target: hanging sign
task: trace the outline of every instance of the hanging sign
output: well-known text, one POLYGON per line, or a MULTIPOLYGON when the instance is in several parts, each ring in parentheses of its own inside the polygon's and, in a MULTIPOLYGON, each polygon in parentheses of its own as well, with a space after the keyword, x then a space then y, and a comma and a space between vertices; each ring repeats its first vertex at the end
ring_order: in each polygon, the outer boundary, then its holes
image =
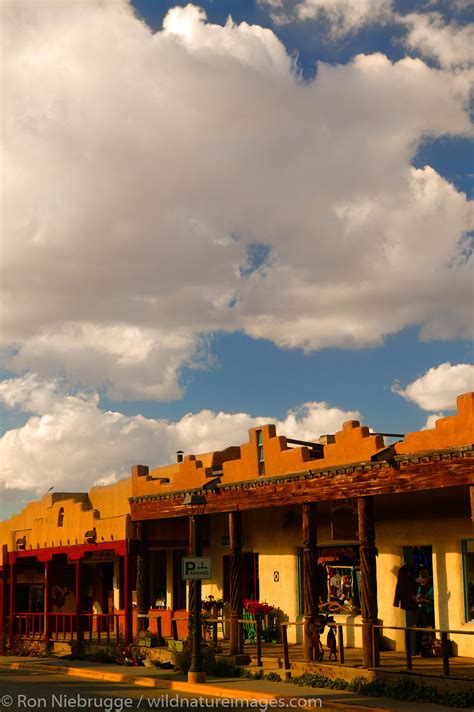
POLYGON ((203 580, 212 578, 212 559, 209 557, 184 557, 182 560, 182 576, 183 580, 203 580))

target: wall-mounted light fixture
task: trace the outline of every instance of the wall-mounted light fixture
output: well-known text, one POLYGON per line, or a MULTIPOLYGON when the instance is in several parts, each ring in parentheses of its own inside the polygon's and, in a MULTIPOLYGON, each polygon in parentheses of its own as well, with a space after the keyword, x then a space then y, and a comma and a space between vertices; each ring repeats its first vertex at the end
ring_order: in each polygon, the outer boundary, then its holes
POLYGON ((91 544, 92 543, 96 543, 97 535, 96 529, 95 527, 91 530, 86 531, 84 536, 85 540, 85 543, 91 544))

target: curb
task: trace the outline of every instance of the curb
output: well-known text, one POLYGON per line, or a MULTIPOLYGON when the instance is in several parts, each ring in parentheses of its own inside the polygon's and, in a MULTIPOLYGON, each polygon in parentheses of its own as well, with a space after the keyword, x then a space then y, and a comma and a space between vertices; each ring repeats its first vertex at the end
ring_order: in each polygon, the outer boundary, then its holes
MULTIPOLYGON (((26 663, 20 662, 4 663, 0 662, 0 668, 16 670, 27 670, 37 672, 47 672, 72 676, 92 680, 117 683, 125 682, 131 685, 154 688, 176 692, 221 698, 241 700, 254 700, 264 702, 268 702, 272 700, 283 700, 287 702, 299 697, 309 699, 309 695, 284 695, 267 692, 256 692, 234 688, 223 687, 209 683, 190 683, 183 681, 162 680, 151 677, 101 671, 88 668, 56 665, 52 665, 45 663, 26 663)), ((392 707, 371 707, 343 702, 323 701, 324 710, 334 710, 334 712, 391 712, 392 707)))

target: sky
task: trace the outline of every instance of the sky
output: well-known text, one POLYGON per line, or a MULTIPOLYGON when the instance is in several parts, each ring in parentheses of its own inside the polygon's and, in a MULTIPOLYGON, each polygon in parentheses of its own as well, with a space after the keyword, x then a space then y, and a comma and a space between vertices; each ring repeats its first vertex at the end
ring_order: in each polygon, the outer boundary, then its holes
POLYGON ((345 420, 357 418, 377 432, 403 433, 433 426, 437 418, 454 413, 457 395, 474 389, 472 237, 474 233, 472 95, 474 52, 474 2, 467 0, 203 0, 199 3, 146 0, 4 0, 0 7, 3 28, 2 223, 2 324, 0 517, 8 516, 47 491, 75 491, 127 477, 132 464, 162 465, 174 460, 176 449, 195 454, 246 442, 248 428, 274 421, 280 434, 310 440, 338 431, 345 420))

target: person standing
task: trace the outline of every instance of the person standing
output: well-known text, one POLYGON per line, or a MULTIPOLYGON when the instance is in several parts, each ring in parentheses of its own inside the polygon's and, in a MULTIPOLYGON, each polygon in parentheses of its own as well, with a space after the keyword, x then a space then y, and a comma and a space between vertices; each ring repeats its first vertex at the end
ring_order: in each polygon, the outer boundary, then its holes
MULTIPOLYGON (((429 572, 425 569, 421 569, 418 579, 419 584, 417 590, 415 599, 416 609, 416 626, 420 628, 434 628, 434 590, 431 582, 429 572)), ((415 654, 427 656, 431 655, 433 635, 425 631, 419 631, 416 633, 415 648, 415 654)))

